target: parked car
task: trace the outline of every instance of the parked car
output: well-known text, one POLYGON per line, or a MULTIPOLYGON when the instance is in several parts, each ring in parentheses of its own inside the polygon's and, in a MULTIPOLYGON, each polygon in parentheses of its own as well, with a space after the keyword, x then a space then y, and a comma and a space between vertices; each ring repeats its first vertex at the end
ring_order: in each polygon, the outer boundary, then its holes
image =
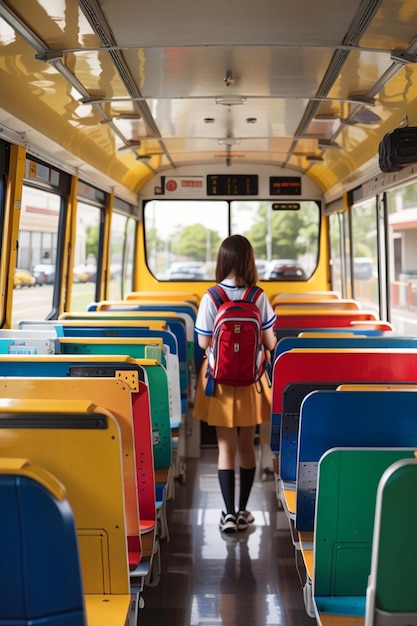
POLYGON ((74 281, 79 282, 95 282, 97 273, 97 265, 89 263, 84 263, 78 265, 74 267, 74 281))
POLYGON ((84 283, 88 281, 90 276, 90 274, 87 269, 85 265, 81 264, 82 265, 75 266, 73 270, 73 282, 84 283))
POLYGON ((265 279, 280 280, 307 280, 307 276, 304 270, 297 260, 291 259, 276 259, 271 262, 268 269, 265 273, 265 279))
POLYGON ((258 278, 261 279, 265 278, 265 274, 268 268, 269 264, 267 260, 259 259, 255 259, 255 263, 257 270, 258 274, 258 278))
POLYGON ((354 257, 354 279, 367 280, 372 278, 374 271, 374 267, 372 258, 366 257, 354 257))
POLYGON ((204 264, 200 262, 175 262, 171 264, 168 270, 167 275, 168 280, 205 280, 205 273, 204 264))
POLYGON ((41 263, 43 264, 38 264, 34 266, 32 271, 37 283, 40 285, 47 284, 53 284, 55 280, 55 265, 51 263, 41 263))
POLYGON ((34 275, 31 274, 28 270, 22 269, 15 269, 14 276, 14 288, 31 287, 36 285, 37 281, 34 275))

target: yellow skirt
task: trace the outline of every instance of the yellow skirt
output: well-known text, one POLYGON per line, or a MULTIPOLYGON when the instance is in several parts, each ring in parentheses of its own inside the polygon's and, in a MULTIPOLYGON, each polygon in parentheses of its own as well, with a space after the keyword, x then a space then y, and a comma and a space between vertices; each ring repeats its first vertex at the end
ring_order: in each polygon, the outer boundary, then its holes
POLYGON ((262 385, 258 383, 248 386, 236 387, 215 383, 213 396, 205 395, 207 362, 204 358, 197 382, 193 411, 192 416, 205 422, 212 426, 234 427, 243 426, 254 426, 270 419, 271 413, 271 406, 272 390, 268 385, 265 374, 261 380, 262 385))

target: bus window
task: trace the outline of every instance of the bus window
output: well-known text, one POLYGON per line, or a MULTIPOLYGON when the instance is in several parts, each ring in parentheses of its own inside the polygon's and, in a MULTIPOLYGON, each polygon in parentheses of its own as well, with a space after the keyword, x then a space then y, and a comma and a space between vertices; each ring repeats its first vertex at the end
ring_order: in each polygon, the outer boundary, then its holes
POLYGON ((132 290, 132 280, 134 227, 136 222, 132 219, 117 213, 113 213, 112 217, 110 237, 110 274, 108 295, 109 299, 122 299, 126 293, 132 290))
POLYGON ((390 257, 389 278, 391 309, 391 320, 396 330, 406 333, 417 334, 417 324, 415 318, 415 312, 417 305, 417 183, 413 182, 397 189, 387 192, 388 220, 390 257))
POLYGON ((304 281, 311 277, 317 265, 318 259, 320 210, 318 204, 312 201, 301 201, 296 203, 296 210, 294 210, 295 203, 282 203, 267 201, 239 201, 231 201, 231 214, 232 234, 242 234, 250 240, 254 250, 260 279, 269 280, 304 281))
POLYGON ((341 260, 344 258, 343 247, 344 238, 343 235, 343 213, 336 212, 329 215, 329 220, 331 260, 331 281, 332 289, 339 292, 340 294, 344 294, 344 266, 341 260))
POLYGON ((214 280, 215 266, 218 248, 223 239, 228 236, 228 203, 224 201, 173 201, 153 200, 146 204, 144 210, 144 220, 146 251, 148 268, 158 280, 214 280))
POLYGON ((97 276, 97 270, 101 217, 101 209, 78 200, 77 207, 76 234, 74 244, 74 271, 70 310, 75 311, 85 310, 89 304, 95 300, 95 288, 97 276))
POLYGON ((145 205, 144 216, 148 268, 160 280, 213 280, 218 247, 222 240, 230 234, 241 234, 250 240, 254 249, 259 278, 267 280, 306 280, 313 274, 318 262, 320 211, 318 204, 312 201, 301 201, 297 203, 297 210, 274 210, 280 203, 268 201, 235 200, 230 202, 230 233, 228 228, 229 218, 228 214, 229 204, 225 201, 168 201, 152 200, 145 205))
POLYGON ((352 225, 353 276, 354 290, 354 297, 364 305, 364 308, 372 308, 379 312, 379 299, 377 275, 377 227, 376 229, 377 220, 376 203, 375 198, 371 198, 353 206, 351 211, 352 225))
POLYGON ((57 250, 57 238, 61 201, 60 196, 54 193, 24 185, 23 187, 19 237, 19 244, 17 254, 17 268, 29 271, 36 281, 26 285, 32 289, 16 288, 14 293, 12 315, 12 326, 16 328, 20 319, 46 319, 52 308, 53 291, 54 287, 57 250), (37 289, 36 298, 32 292, 33 288, 37 289))

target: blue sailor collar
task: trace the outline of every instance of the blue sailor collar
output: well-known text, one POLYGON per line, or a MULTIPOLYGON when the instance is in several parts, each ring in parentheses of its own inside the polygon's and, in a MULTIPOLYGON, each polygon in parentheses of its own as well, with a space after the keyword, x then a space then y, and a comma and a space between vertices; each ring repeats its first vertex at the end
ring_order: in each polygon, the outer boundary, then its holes
POLYGON ((223 281, 219 283, 220 286, 229 289, 233 289, 237 290, 238 289, 242 289, 242 287, 240 287, 236 286, 235 281, 234 279, 224 279, 223 281))

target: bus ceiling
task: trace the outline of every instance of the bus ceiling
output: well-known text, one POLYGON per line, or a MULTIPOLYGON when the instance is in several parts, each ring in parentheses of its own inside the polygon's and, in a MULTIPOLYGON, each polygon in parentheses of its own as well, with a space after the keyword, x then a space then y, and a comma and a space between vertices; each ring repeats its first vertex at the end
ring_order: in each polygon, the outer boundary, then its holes
POLYGON ((213 1, 210 6, 190 0, 137 3, 126 0, 73 0, 45 2, 41 0, 0 0, 0 54, 1 60, 0 137, 20 142, 36 155, 46 154, 56 162, 112 189, 130 201, 148 180, 169 170, 199 165, 206 173, 257 172, 261 164, 305 174, 325 193, 331 194, 378 174, 378 146, 385 133, 404 124, 417 125, 415 67, 417 44, 417 4, 406 0, 353 0, 343 3, 325 0, 318 5, 308 0, 260 0, 243 8, 241 0, 213 1))

